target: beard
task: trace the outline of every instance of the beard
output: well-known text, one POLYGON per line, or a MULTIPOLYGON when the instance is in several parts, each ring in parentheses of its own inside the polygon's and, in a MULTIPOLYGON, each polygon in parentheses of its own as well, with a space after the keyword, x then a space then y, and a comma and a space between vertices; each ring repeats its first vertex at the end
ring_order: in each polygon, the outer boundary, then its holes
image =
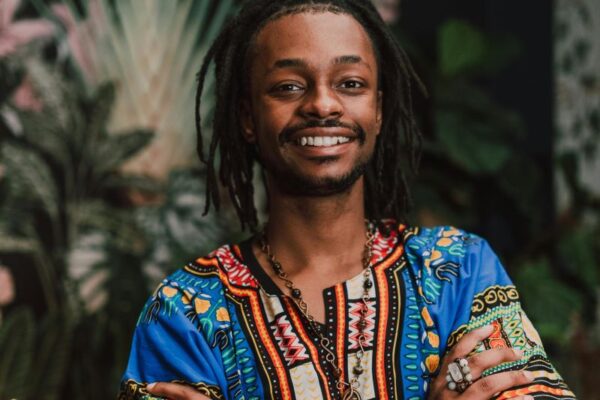
MULTIPOLYGON (((294 196, 315 197, 323 197, 341 194, 349 191, 360 177, 364 175, 372 157, 372 153, 356 161, 351 170, 342 175, 320 178, 304 174, 284 165, 275 165, 261 158, 259 150, 259 162, 272 178, 273 183, 281 193, 294 196)), ((325 120, 321 121, 310 121, 285 129, 279 134, 280 146, 284 146, 290 141, 290 137, 298 130, 313 127, 346 127, 356 132, 358 145, 364 147, 366 140, 366 134, 363 128, 357 124, 347 125, 335 120, 325 120)), ((319 163, 324 164, 336 162, 337 156, 318 158, 319 163)))
MULTIPOLYGON (((345 193, 349 191, 352 187, 365 172, 371 159, 366 160, 359 160, 348 173, 334 177, 317 178, 309 176, 287 169, 266 167, 266 169, 273 178, 273 182, 281 193, 288 195, 311 197, 325 197, 345 193)), ((334 161, 324 158, 321 162, 325 163, 334 161)))

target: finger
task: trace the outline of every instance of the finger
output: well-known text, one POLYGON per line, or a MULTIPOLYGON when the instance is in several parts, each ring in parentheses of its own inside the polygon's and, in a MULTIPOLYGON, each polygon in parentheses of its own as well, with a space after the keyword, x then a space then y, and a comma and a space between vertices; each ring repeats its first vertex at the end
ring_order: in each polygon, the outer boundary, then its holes
POLYGON ((525 385, 532 382, 534 378, 533 374, 530 371, 522 370, 511 371, 490 375, 480 379, 471 385, 465 392, 465 398, 469 400, 479 399, 489 399, 495 394, 506 390, 516 386, 525 385))
POLYGON ((511 348, 496 348, 487 350, 472 356, 468 358, 468 362, 471 374, 474 380, 478 379, 486 369, 497 366, 502 363, 520 360, 523 356, 523 352, 517 349, 511 348))
POLYGON ((146 388, 149 393, 153 395, 167 398, 171 400, 202 400, 209 399, 189 386, 183 384, 162 382, 148 384, 146 388))
POLYGON ((455 358, 464 357, 470 353, 476 345, 477 345, 492 334, 494 328, 492 325, 488 325, 474 330, 463 335, 454 347, 447 355, 443 357, 440 369, 439 379, 435 379, 432 384, 432 391, 438 391, 443 390, 447 383, 446 382, 445 377, 449 363, 454 362, 455 358))
POLYGON ((458 342, 446 358, 447 362, 455 361, 454 360, 459 357, 466 357, 478 344, 491 335, 494 329, 493 325, 489 325, 476 329, 464 335, 458 342))

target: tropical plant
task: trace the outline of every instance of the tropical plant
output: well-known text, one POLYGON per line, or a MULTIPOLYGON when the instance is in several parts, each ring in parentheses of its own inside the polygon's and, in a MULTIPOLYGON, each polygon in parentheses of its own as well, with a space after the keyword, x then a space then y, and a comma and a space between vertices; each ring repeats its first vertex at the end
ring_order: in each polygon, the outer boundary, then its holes
MULTIPOLYGON (((177 0, 173 1, 153 0, 144 1, 124 0, 113 2, 106 0, 83 0, 78 8, 73 1, 58 2, 48 8, 42 0, 31 0, 43 16, 51 20, 59 20, 63 43, 72 65, 87 87, 92 89, 105 80, 117 82, 115 110, 109 123, 110 131, 119 131, 139 127, 145 127, 157 133, 152 143, 133 160, 125 165, 128 171, 165 179, 172 168, 193 165, 195 145, 194 122, 195 77, 210 43, 215 39, 223 23, 234 7, 234 0, 206 1, 177 0)), ((207 105, 212 104, 214 81, 212 77, 206 83, 207 105)), ((208 114, 210 106, 202 111, 208 114)))
MULTIPOLYGON (((47 6, 45 1, 32 1, 38 11, 64 31, 57 41, 58 53, 43 51, 41 46, 21 48, 9 57, 0 58, 0 256, 9 255, 13 268, 36 270, 31 281, 40 281, 48 316, 42 320, 26 308, 9 310, 0 329, 0 382, 0 398, 79 398, 102 399, 114 396, 127 359, 133 328, 142 304, 159 278, 221 242, 228 213, 216 218, 202 218, 204 188, 197 167, 167 172, 174 164, 164 163, 160 173, 136 174, 137 168, 123 168, 133 157, 151 146, 153 134, 139 125, 153 128, 163 135, 189 137, 193 129, 193 75, 206 49, 207 40, 212 40, 232 6, 232 2, 147 2, 141 13, 133 9, 134 2, 88 1, 78 3, 60 2, 47 6), (25 86, 25 102, 16 102, 19 85, 25 86), (33 361, 33 353, 42 343, 41 359, 33 361), (162 175, 167 178, 159 182, 147 175, 162 175), (58 54, 58 58, 40 58, 40 54, 58 54), (52 373, 42 376, 53 361, 52 373), (19 337, 15 327, 26 331, 19 337), (20 362, 15 364, 17 349, 20 362)), ((190 165, 189 144, 184 144, 186 152, 165 152, 166 156, 190 165)))

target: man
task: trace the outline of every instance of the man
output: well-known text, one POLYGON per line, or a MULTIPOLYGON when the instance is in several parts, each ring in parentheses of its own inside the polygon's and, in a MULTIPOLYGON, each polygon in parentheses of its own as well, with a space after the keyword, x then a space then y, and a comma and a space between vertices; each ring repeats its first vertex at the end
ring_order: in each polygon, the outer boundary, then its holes
POLYGON ((411 108, 411 83, 416 81, 408 60, 390 35, 371 3, 360 0, 255 1, 246 4, 213 45, 200 73, 197 110, 208 63, 214 58, 217 78, 217 104, 208 161, 209 198, 218 206, 216 152, 220 157, 219 178, 228 191, 242 223, 257 232, 257 218, 253 201, 252 164, 258 160, 264 172, 269 218, 263 230, 239 245, 226 245, 184 267, 163 281, 145 306, 136 329, 129 363, 119 398, 222 399, 418 399, 488 399, 501 393, 498 398, 574 398, 547 360, 537 334, 520 308, 517 292, 485 240, 453 228, 418 229, 401 224, 408 197, 402 168, 419 139, 411 108))

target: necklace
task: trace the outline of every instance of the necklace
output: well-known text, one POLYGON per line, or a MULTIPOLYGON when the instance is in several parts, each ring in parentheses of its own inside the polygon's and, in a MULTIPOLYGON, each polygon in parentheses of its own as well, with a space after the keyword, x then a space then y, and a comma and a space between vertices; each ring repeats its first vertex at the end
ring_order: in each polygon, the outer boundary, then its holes
POLYGON ((308 306, 303 299, 301 290, 296 287, 275 257, 268 242, 265 230, 263 230, 260 240, 260 248, 267 258, 276 275, 283 281, 292 298, 308 322, 311 330, 317 338, 317 342, 325 354, 325 360, 333 371, 336 387, 341 394, 343 400, 362 400, 362 396, 359 391, 360 384, 359 377, 364 372, 362 364, 365 353, 364 349, 367 339, 364 331, 367 325, 366 319, 368 312, 369 291, 372 286, 370 262, 372 251, 372 244, 374 240, 374 225, 365 220, 367 226, 365 243, 362 261, 363 267, 363 285, 362 304, 357 325, 359 331, 357 337, 359 349, 355 354, 355 364, 352 370, 352 378, 348 381, 341 380, 342 372, 336 362, 335 352, 331 348, 331 342, 324 334, 313 317, 308 311, 308 306))

